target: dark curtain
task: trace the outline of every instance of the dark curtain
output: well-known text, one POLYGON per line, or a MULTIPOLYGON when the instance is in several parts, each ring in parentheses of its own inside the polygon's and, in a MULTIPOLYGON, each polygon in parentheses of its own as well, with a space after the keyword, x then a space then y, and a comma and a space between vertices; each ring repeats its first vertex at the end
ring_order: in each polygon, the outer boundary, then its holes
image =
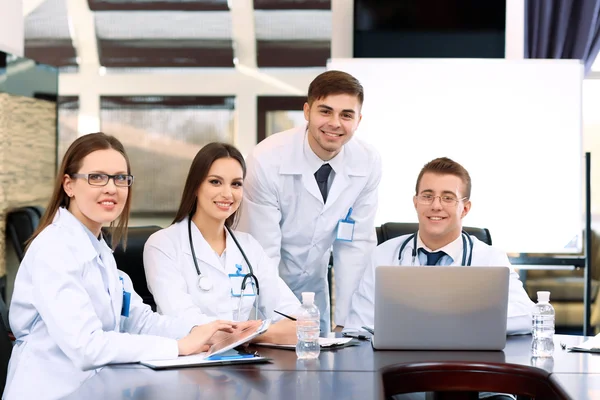
POLYGON ((600 0, 526 0, 525 21, 525 58, 561 59, 581 59, 585 65, 585 73, 588 73, 600 49, 600 0))

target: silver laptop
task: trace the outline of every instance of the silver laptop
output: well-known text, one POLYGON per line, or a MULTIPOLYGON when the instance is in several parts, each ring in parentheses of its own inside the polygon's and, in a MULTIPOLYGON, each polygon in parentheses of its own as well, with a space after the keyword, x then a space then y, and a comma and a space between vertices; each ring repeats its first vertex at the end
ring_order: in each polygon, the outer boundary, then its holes
POLYGON ((375 314, 372 344, 375 349, 416 350, 502 350, 506 343, 507 311, 508 305, 509 267, 463 267, 437 266, 418 267, 380 266, 375 269, 375 314))

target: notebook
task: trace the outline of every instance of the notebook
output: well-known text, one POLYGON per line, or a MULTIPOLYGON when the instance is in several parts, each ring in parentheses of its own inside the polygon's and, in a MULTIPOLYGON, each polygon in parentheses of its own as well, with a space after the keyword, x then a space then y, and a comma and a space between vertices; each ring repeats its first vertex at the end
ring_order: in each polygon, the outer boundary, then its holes
POLYGON ((509 277, 510 272, 509 267, 422 266, 418 267, 378 266, 375 273, 375 304, 374 333, 371 343, 375 349, 408 350, 501 350, 505 347, 506 341, 509 277))
POLYGON ((180 356, 174 359, 166 360, 150 360, 140 361, 141 364, 153 369, 179 368, 215 365, 234 364, 264 362, 269 360, 254 353, 247 353, 243 351, 236 350, 235 348, 247 342, 267 331, 271 323, 271 319, 263 320, 262 324, 255 328, 248 328, 240 332, 230 335, 223 341, 213 344, 207 352, 188 356, 180 356))

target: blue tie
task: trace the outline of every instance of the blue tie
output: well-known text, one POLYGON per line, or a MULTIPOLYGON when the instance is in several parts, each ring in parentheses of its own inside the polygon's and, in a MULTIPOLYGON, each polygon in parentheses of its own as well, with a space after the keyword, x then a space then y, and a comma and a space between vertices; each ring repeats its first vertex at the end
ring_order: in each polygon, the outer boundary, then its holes
POLYGON ((420 247, 419 251, 420 251, 427 256, 427 261, 426 265, 431 266, 432 266, 436 265, 441 258, 447 254, 444 251, 430 252, 420 247))
POLYGON ((323 198, 324 203, 326 202, 328 193, 328 178, 331 172, 332 168, 330 164, 326 163, 321 166, 315 173, 314 175, 323 198))

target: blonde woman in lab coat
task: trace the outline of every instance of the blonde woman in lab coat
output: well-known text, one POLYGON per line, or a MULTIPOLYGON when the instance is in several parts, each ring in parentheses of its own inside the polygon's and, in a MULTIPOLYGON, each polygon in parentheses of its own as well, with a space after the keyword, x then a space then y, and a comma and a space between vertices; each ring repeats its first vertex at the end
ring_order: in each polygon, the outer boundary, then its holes
POLYGON ((154 233, 146 243, 144 251, 144 264, 148 286, 154 297, 159 312, 166 315, 201 318, 207 322, 216 319, 229 319, 239 321, 271 318, 275 323, 257 340, 272 343, 291 344, 296 342, 296 323, 283 317, 275 311, 291 316, 301 305, 293 293, 278 275, 277 264, 267 256, 260 244, 250 234, 233 231, 242 199, 246 166, 242 155, 235 147, 222 143, 210 143, 201 149, 193 160, 186 181, 180 206, 172 226, 154 233), (246 289, 241 293, 245 277, 246 289))
POLYGON ((117 269, 111 249, 102 238, 101 227, 109 222, 113 229, 113 249, 126 232, 131 201, 130 188, 133 183, 129 161, 122 145, 116 138, 99 132, 78 138, 65 153, 46 212, 32 238, 16 277, 10 310, 10 324, 16 339, 9 366, 4 399, 49 399, 60 398, 74 391, 104 365, 152 359, 168 359, 205 351, 207 343, 221 339, 212 335, 219 331, 232 331, 235 324, 219 320, 201 327, 194 319, 164 317, 152 312, 134 291, 129 277, 117 269))

